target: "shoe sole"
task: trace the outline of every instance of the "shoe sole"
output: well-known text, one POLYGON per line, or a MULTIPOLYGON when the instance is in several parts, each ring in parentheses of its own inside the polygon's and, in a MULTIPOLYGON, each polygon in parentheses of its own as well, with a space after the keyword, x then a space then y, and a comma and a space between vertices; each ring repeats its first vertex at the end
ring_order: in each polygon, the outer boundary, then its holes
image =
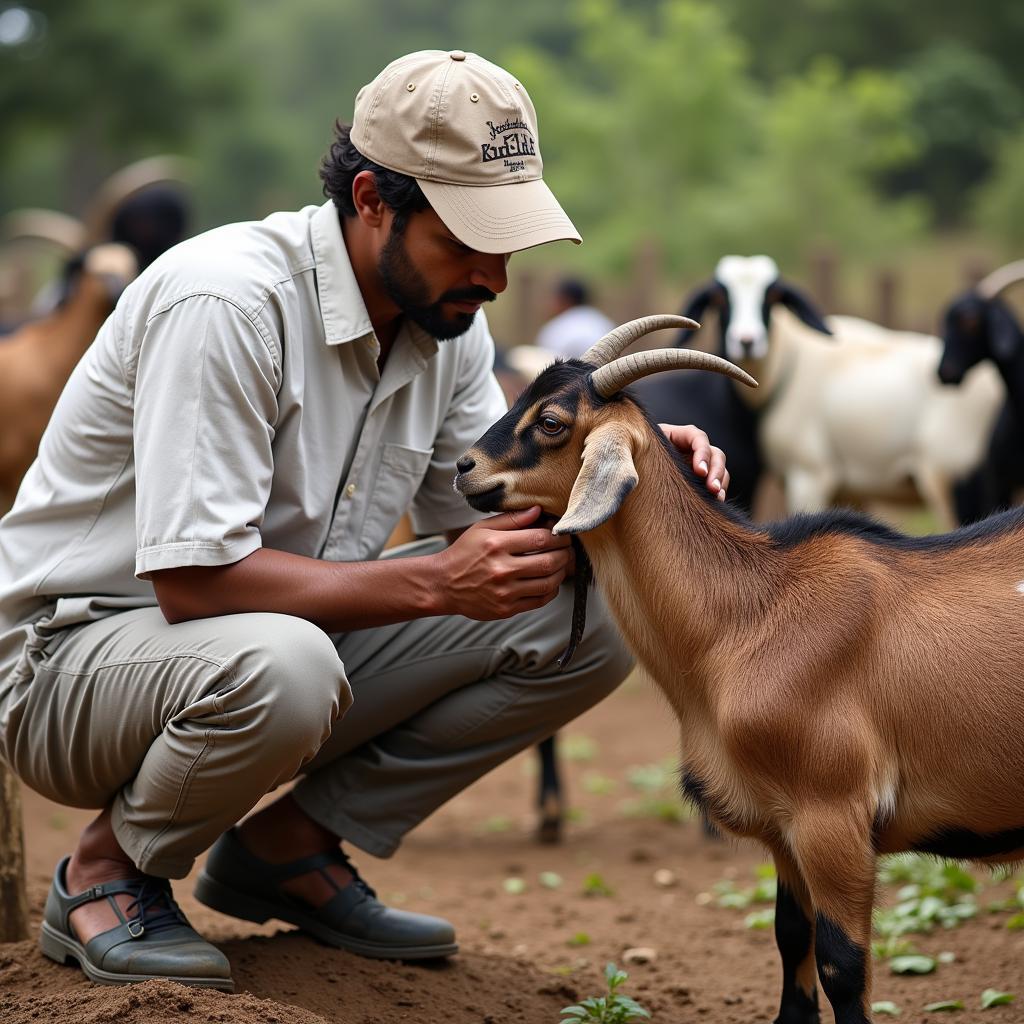
POLYGON ((255 923, 262 924, 271 919, 279 920, 294 925, 323 943, 352 952, 367 958, 401 960, 437 959, 452 956, 458 952, 458 943, 408 946, 385 945, 351 937, 330 928, 311 915, 264 900, 228 887, 203 871, 197 879, 194 896, 202 904, 223 914, 255 923))
POLYGON ((39 946, 43 954, 50 959, 62 964, 67 964, 68 960, 74 960, 89 979, 96 983, 110 985, 127 985, 149 980, 168 981, 194 987, 211 988, 226 992, 234 992, 233 979, 223 979, 169 975, 135 974, 127 975, 104 971, 90 961, 83 946, 77 941, 55 929, 44 921, 41 927, 39 946))

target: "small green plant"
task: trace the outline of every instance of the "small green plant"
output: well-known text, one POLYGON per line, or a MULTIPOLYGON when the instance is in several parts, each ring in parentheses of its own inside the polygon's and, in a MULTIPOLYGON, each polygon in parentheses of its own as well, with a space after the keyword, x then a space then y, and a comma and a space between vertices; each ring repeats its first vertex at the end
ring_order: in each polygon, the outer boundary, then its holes
POLYGON ((928 1013, 941 1012, 954 1012, 964 1009, 964 1004, 962 1000, 958 999, 954 1000, 948 1000, 935 1002, 928 1004, 923 1007, 924 1012, 928 1013))
POLYGON ((671 823, 679 823, 692 817, 691 808, 683 802, 679 789, 678 768, 673 758, 661 762, 631 766, 626 772, 626 780, 631 789, 639 793, 638 797, 622 801, 619 809, 625 816, 651 818, 671 823))
POLYGON ((892 1001, 878 1001, 872 1003, 871 1008, 873 1013, 877 1015, 899 1016, 901 1012, 900 1008, 892 1001))
POLYGON ((583 778, 583 786, 586 792, 595 795, 603 796, 611 794, 616 790, 617 784, 615 780, 598 772, 586 772, 583 778))
POLYGON ((598 745, 593 739, 581 734, 569 734, 560 740, 560 751, 565 760, 586 762, 594 759, 598 751, 598 745))
POLYGON ((1012 1003, 1016 998, 1015 994, 1007 992, 1003 992, 993 989, 986 989, 981 996, 981 1009, 987 1009, 994 1006, 1006 1005, 1012 1003))
POLYGON ((605 881, 599 873, 594 872, 587 875, 584 880, 582 888, 583 895, 594 897, 607 897, 612 896, 614 891, 605 881))
POLYGON ((758 865, 755 872, 757 880, 753 886, 742 888, 737 887, 733 881, 726 879, 714 884, 713 890, 717 895, 717 906, 735 909, 745 909, 754 903, 773 903, 776 897, 777 885, 774 867, 770 864, 758 865))
POLYGON ((623 1024, 651 1017, 651 1013, 630 997, 623 995, 617 991, 628 977, 627 973, 618 969, 614 963, 607 963, 604 973, 607 986, 607 995, 588 998, 579 1003, 562 1009, 562 1024, 579 1024, 579 1022, 593 1022, 593 1024, 623 1024))

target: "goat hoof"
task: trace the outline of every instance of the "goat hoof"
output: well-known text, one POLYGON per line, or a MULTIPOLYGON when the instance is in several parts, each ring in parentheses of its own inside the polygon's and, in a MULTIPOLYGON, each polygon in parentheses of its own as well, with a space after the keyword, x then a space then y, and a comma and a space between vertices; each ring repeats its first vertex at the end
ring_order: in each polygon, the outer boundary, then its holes
POLYGON ((540 822, 537 833, 537 838, 540 843, 548 845, 561 844, 563 836, 562 819, 559 817, 544 817, 540 822))

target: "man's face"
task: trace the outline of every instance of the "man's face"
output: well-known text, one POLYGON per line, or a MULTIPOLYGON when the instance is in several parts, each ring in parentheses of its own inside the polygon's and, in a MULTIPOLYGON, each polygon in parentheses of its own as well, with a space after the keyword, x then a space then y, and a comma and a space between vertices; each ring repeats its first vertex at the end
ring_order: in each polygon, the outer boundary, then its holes
POLYGON ((479 253, 462 244, 447 229, 433 210, 428 209, 409 216, 404 231, 397 233, 392 228, 378 258, 378 272, 386 294, 408 318, 436 338, 444 340, 456 337, 468 330, 480 305, 494 300, 507 284, 506 268, 509 256, 479 253))

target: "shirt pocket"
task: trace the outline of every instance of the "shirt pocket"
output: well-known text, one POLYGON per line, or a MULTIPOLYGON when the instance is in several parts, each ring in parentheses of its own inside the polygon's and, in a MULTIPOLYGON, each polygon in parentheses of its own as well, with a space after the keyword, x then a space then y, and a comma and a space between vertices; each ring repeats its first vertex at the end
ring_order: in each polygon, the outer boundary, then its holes
POLYGON ((386 443, 383 447, 379 469, 367 507, 360 545, 365 559, 377 558, 404 513, 409 510, 412 500, 427 472, 434 449, 419 449, 395 443, 386 443))

